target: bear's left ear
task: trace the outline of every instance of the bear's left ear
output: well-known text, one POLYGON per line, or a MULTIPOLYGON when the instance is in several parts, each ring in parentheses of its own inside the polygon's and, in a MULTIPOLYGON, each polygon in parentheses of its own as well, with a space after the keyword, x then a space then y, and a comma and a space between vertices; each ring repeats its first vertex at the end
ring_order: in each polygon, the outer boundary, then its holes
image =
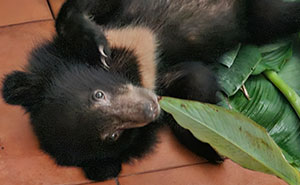
POLYGON ((5 101, 9 104, 16 105, 20 105, 26 108, 31 105, 35 103, 39 96, 40 91, 37 85, 37 80, 35 77, 35 75, 24 72, 18 71, 14 71, 6 76, 5 77, 3 81, 2 94, 2 95, 5 101))

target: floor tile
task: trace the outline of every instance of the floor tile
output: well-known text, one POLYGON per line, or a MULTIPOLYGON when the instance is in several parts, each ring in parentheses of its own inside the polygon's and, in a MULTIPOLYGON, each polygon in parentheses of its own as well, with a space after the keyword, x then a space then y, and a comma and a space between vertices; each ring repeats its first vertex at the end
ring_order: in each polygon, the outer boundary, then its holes
POLYGON ((83 185, 117 185, 116 182, 116 181, 117 180, 114 179, 110 180, 102 182, 98 182, 85 184, 83 185))
MULTIPOLYGON (((0 182, 5 185, 26 184, 56 184, 65 183, 65 184, 82 182, 84 183, 88 182, 84 177, 80 169, 68 168, 57 167, 52 159, 38 149, 38 143, 33 133, 29 122, 28 115, 24 115, 24 111, 18 106, 6 105, 0 97, 0 182)), ((5 27, 0 28, 0 79, 2 79, 4 74, 16 69, 21 69, 27 62, 27 57, 30 50, 37 44, 47 39, 50 39, 54 31, 53 21, 42 22, 5 27)))
POLYGON ((45 184, 49 185, 58 184, 67 184, 80 183, 78 182, 84 183, 88 182, 83 176, 81 171, 77 169, 63 168, 64 167, 57 168, 53 161, 48 158, 49 157, 45 155, 40 157, 35 156, 33 157, 28 157, 24 156, 24 157, 12 158, 8 159, 6 158, 0 158, 0 181, 2 185, 17 185, 26 184, 30 185, 39 184, 45 184))
POLYGON ((28 55, 32 48, 38 44, 46 40, 46 39, 50 39, 54 32, 54 21, 42 21, 44 22, 33 23, 21 25, 5 27, 0 28, 0 67, 1 65, 0 71, 0 75, 1 75, 15 69, 19 69, 27 63, 28 55))
MULTIPOLYGON (((12 70, 21 69, 27 62, 28 52, 38 43, 50 38, 53 33, 53 21, 48 21, 44 22, 28 24, 0 28, 0 79, 2 79, 4 74, 11 72, 12 70)), ((8 156, 12 157, 22 155, 41 155, 40 151, 37 148, 37 143, 35 137, 32 132, 29 122, 28 115, 24 115, 24 111, 18 106, 13 106, 5 104, 2 98, 0 98, 0 157, 8 156)))
POLYGON ((41 185, 83 185, 89 184, 98 185, 116 185, 115 180, 108 180, 104 182, 100 182, 94 183, 84 177, 83 171, 78 168, 72 167, 65 167, 57 166, 52 159, 51 159, 46 155, 41 156, 26 157, 6 158, 0 158, 0 179, 1 185, 41 185))
POLYGON ((123 169, 121 175, 123 176, 140 173, 140 172, 151 171, 159 169, 164 169, 171 168, 175 166, 179 166, 204 162, 205 160, 195 155, 178 143, 176 139, 173 135, 169 129, 165 128, 159 132, 159 137, 160 141, 155 148, 154 152, 150 153, 142 159, 132 162, 132 164, 127 164, 123 165, 123 169))
POLYGON ((261 173, 251 171, 240 167, 234 163, 227 159, 224 164, 221 165, 203 164, 186 167, 172 169, 168 170, 125 177, 120 178, 120 185, 287 185, 286 183, 274 176, 268 175, 261 173))
POLYGON ((51 9, 55 17, 57 17, 59 11, 62 5, 65 1, 66 0, 49 0, 49 3, 51 7, 51 9))
POLYGON ((20 23, 33 21, 42 20, 52 19, 51 11, 50 10, 47 1, 48 0, 2 0, 0 2, 0 26, 2 26, 14 24, 18 24, 20 23))

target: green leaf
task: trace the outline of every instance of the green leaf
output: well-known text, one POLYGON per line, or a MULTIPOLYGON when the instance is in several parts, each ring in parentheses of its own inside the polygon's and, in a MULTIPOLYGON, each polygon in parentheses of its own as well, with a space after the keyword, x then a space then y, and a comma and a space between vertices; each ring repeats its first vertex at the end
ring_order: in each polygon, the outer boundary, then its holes
POLYGON ((276 175, 292 185, 296 185, 300 184, 300 177, 299 172, 288 163, 283 156, 280 149, 263 128, 248 118, 236 112, 230 111, 224 108, 212 105, 204 104, 192 101, 186 101, 177 99, 167 98, 164 97, 160 102, 161 107, 167 112, 173 115, 176 121, 183 127, 188 129, 200 140, 208 143, 222 155, 226 156, 246 168, 276 175))
MULTIPOLYGON (((289 60, 285 67, 278 74, 272 71, 265 71, 264 73, 267 78, 278 88, 287 99, 291 105, 294 109, 300 119, 300 84, 298 80, 300 73, 300 56, 299 52, 294 54, 293 59, 289 60)), ((294 46, 296 51, 299 51, 300 46, 299 43, 295 43, 294 46)))
POLYGON ((250 101, 246 98, 242 92, 238 92, 235 96, 229 98, 229 103, 232 108, 237 111, 240 112, 261 125, 266 128, 270 135, 281 148, 283 151, 289 155, 289 162, 295 166, 300 167, 300 121, 297 116, 293 109, 285 98, 275 86, 261 75, 250 77, 245 84, 251 99, 250 101))
POLYGON ((236 58, 237 57, 241 47, 241 44, 237 44, 239 45, 235 48, 227 52, 221 57, 219 62, 224 65, 228 68, 230 68, 233 64, 235 62, 236 58))
POLYGON ((252 73, 253 71, 261 60, 261 55, 257 47, 255 46, 249 45, 245 45, 247 46, 242 46, 236 58, 236 60, 233 64, 229 69, 223 65, 218 65, 217 67, 217 71, 219 79, 219 82, 223 88, 223 90, 227 96, 231 96, 235 94, 240 88, 252 73))
POLYGON ((299 96, 300 96, 300 84, 299 80, 300 76, 300 54, 296 53, 285 65, 284 67, 278 74, 288 85, 296 91, 299 96))
POLYGON ((259 47, 259 51, 262 53, 269 53, 277 50, 281 48, 286 46, 292 42, 290 40, 286 41, 288 40, 282 40, 284 41, 279 41, 275 43, 267 44, 264 45, 259 47))
POLYGON ((277 72, 281 70, 281 69, 289 58, 292 56, 292 45, 290 42, 286 42, 285 45, 282 43, 269 45, 265 46, 265 48, 260 50, 268 51, 269 52, 265 52, 261 55, 263 56, 262 60, 259 64, 255 69, 255 70, 252 74, 252 75, 256 75, 261 73, 266 70, 273 70, 277 72))
POLYGON ((300 98, 296 92, 289 86, 288 85, 285 81, 281 79, 277 73, 271 70, 268 70, 264 72, 264 75, 275 85, 286 98, 294 109, 300 119, 300 98))

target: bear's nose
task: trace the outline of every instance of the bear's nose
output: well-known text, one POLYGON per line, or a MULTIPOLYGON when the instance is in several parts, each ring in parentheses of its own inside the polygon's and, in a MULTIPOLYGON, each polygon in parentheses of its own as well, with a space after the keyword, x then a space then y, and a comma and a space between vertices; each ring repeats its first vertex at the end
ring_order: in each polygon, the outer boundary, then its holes
POLYGON ((149 121, 153 121, 154 120, 158 117, 160 112, 160 108, 157 102, 151 102, 149 103, 145 103, 143 107, 143 111, 145 119, 145 120, 149 121))

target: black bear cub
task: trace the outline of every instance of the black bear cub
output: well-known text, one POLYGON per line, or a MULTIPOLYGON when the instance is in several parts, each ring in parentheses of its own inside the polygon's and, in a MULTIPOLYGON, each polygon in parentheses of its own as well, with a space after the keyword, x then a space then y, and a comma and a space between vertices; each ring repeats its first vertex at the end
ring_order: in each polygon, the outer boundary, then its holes
POLYGON ((164 0, 157 1, 149 0, 67 0, 60 11, 56 24, 57 33, 52 40, 43 44, 32 51, 29 62, 24 71, 15 71, 7 75, 3 82, 2 96, 7 103, 22 106, 30 115, 33 129, 39 140, 41 149, 53 157, 59 165, 82 167, 88 179, 101 181, 118 176, 123 162, 127 162, 132 158, 139 158, 151 150, 156 142, 156 131, 165 123, 170 126, 179 141, 192 151, 213 163, 217 163, 223 160, 210 146, 195 139, 190 132, 178 126, 171 116, 161 111, 158 102, 160 95, 213 103, 217 102, 216 92, 220 90, 215 77, 209 66, 223 53, 240 42, 263 43, 269 40, 296 32, 300 26, 300 3, 277 0, 164 0))

